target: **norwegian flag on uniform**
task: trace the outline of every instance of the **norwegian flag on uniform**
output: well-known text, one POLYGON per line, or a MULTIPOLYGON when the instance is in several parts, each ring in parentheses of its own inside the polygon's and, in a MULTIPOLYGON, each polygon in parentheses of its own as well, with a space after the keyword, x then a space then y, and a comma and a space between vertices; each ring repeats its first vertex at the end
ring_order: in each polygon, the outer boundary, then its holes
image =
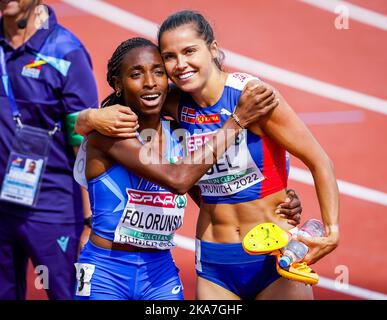
POLYGON ((194 124, 196 119, 196 114, 195 109, 184 106, 182 109, 181 117, 181 121, 189 123, 194 124))

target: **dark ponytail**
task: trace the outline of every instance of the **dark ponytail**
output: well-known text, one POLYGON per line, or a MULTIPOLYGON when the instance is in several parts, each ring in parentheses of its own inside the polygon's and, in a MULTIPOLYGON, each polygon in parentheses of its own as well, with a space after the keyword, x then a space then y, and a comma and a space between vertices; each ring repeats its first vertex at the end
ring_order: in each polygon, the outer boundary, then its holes
MULTIPOLYGON (((162 23, 159 29, 158 34, 158 42, 159 48, 162 34, 167 31, 175 29, 183 25, 190 24, 194 25, 198 34, 206 43, 208 47, 211 45, 214 40, 214 33, 212 28, 208 21, 204 17, 203 15, 198 12, 189 10, 184 10, 171 15, 162 23)), ((214 59, 216 65, 222 72, 223 68, 223 61, 225 56, 223 51, 219 50, 219 57, 214 59)))
MULTIPOLYGON (((127 40, 123 42, 117 47, 112 56, 108 61, 107 72, 107 81, 109 85, 114 91, 116 90, 115 85, 114 77, 121 77, 121 72, 122 62, 124 55, 134 48, 143 47, 153 47, 158 49, 156 45, 152 42, 144 38, 139 37, 135 37, 127 40)), ((116 92, 113 92, 101 102, 101 107, 104 107, 112 105, 117 104, 125 105, 125 101, 121 92, 121 96, 117 96, 116 92)))

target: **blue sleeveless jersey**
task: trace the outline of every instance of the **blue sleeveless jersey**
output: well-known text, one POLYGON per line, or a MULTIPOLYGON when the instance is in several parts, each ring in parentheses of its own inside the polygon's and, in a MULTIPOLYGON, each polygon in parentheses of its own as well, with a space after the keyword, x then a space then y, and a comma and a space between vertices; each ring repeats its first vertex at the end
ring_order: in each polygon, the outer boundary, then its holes
MULTIPOLYGON (((198 182, 204 202, 213 204, 220 203, 236 203, 250 201, 261 198, 285 188, 287 184, 287 175, 285 150, 269 138, 256 135, 248 130, 243 130, 236 140, 234 145, 230 146, 223 156, 198 182)), ((210 137, 216 132, 229 117, 234 110, 240 98, 243 89, 247 82, 255 78, 247 74, 236 73, 229 74, 221 97, 216 104, 206 107, 199 107, 189 94, 183 93, 179 102, 178 113, 180 125, 189 132, 186 142, 187 151, 191 152, 207 142, 210 137)))
MULTIPOLYGON (((184 210, 187 203, 186 195, 176 195, 163 188, 132 173, 119 164, 115 164, 108 170, 98 177, 88 181, 88 189, 93 217, 93 230, 97 235, 118 243, 125 243, 146 248, 169 249, 175 246, 173 238, 175 231, 183 224, 184 210)), ((170 161, 177 160, 183 156, 183 150, 177 139, 172 133, 167 120, 162 122, 167 144, 167 149, 163 156, 170 161)))

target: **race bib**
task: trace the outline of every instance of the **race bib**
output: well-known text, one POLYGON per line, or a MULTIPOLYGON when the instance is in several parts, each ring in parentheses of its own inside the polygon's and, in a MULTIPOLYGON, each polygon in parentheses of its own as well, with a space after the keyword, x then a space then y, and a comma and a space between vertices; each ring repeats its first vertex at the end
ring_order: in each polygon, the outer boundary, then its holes
POLYGON ((114 242, 131 244, 137 246, 146 248, 169 249, 176 246, 174 239, 174 232, 182 226, 184 215, 184 210, 187 204, 187 199, 186 195, 176 195, 167 191, 159 192, 141 191, 133 189, 126 189, 128 200, 125 208, 115 231, 114 242))
POLYGON ((91 292, 91 279, 93 274, 95 270, 95 265, 84 263, 75 263, 76 272, 77 286, 75 295, 78 296, 90 296, 91 292))
MULTIPOLYGON (((251 186, 260 182, 265 179, 252 157, 247 145, 247 131, 243 130, 237 138, 234 144, 230 146, 220 159, 217 162, 197 183, 200 187, 202 196, 225 196, 237 193, 251 186)), ((188 152, 194 151, 199 147, 208 142, 211 137, 216 132, 211 132, 202 134, 190 136, 187 140, 187 146, 188 152)))

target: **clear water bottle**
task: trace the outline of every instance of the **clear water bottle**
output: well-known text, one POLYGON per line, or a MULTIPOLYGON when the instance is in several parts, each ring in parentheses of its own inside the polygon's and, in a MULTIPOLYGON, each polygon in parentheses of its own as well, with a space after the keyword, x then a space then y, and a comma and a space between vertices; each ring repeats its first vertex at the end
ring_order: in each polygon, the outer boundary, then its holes
MULTIPOLYGON (((285 268, 289 267, 292 263, 300 261, 303 259, 309 250, 308 246, 301 242, 293 239, 294 240, 289 241, 288 245, 284 249, 283 256, 279 259, 279 264, 281 268, 285 268)), ((321 237, 325 236, 325 231, 324 226, 321 221, 315 219, 311 219, 306 221, 298 231, 296 235, 300 235, 304 237, 321 237)))

